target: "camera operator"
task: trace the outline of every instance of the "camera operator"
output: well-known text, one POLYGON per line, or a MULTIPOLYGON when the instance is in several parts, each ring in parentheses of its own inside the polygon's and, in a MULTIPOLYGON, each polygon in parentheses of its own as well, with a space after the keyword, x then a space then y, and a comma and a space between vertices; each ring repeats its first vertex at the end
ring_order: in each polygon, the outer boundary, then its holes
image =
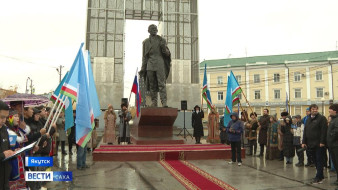
POLYGON ((121 106, 121 111, 118 112, 118 115, 120 119, 119 130, 119 135, 118 144, 125 142, 129 144, 131 144, 130 137, 130 129, 129 122, 131 119, 131 114, 128 110, 128 107, 126 103, 122 103, 121 106))
POLYGON ((316 169, 316 175, 312 182, 312 184, 320 184, 322 183, 324 178, 323 169, 323 157, 325 149, 326 138, 327 132, 327 120, 325 117, 318 113, 318 107, 316 104, 312 104, 309 108, 311 112, 311 116, 307 120, 305 126, 303 138, 302 148, 306 147, 308 151, 310 151, 314 158, 316 169))
MULTIPOLYGON (((337 116, 338 108, 338 104, 334 104, 329 107, 329 112, 331 117, 331 121, 328 128, 327 135, 327 143, 331 156, 332 161, 335 169, 336 168, 338 167, 337 163, 338 165, 338 114, 337 116)), ((338 185, 338 170, 336 169, 337 176, 337 180, 333 183, 336 185, 338 185)))

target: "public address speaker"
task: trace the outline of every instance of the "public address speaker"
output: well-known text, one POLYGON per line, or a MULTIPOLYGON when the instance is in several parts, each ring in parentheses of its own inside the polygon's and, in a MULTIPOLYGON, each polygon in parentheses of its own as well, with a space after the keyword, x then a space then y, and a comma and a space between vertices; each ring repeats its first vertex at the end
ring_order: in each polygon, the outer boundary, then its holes
POLYGON ((186 100, 182 100, 181 103, 181 110, 187 110, 187 101, 186 100))

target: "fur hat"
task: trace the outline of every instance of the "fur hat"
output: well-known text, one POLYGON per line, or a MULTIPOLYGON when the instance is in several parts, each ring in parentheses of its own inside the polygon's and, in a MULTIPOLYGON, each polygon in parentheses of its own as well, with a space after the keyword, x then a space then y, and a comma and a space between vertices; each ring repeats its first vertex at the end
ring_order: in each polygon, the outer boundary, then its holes
POLYGON ((122 103, 121 106, 121 110, 124 106, 127 107, 129 106, 125 103, 122 103))
POLYGON ((284 116, 288 116, 289 115, 287 111, 286 113, 285 111, 281 113, 282 118, 284 116))

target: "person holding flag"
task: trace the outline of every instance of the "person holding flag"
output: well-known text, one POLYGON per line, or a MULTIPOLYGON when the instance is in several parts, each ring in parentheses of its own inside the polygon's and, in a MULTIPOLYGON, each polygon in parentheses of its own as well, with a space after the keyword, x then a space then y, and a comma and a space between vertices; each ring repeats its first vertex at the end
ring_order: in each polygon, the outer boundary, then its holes
POLYGON ((89 52, 86 61, 85 61, 82 50, 84 43, 82 43, 78 51, 77 55, 73 64, 66 79, 61 88, 60 93, 68 97, 77 102, 76 106, 76 110, 77 116, 75 120, 76 126, 76 142, 78 146, 77 157, 77 168, 81 170, 87 168, 86 161, 86 148, 87 144, 91 137, 93 128, 95 127, 94 118, 99 116, 101 112, 99 107, 94 80, 93 81, 89 52))

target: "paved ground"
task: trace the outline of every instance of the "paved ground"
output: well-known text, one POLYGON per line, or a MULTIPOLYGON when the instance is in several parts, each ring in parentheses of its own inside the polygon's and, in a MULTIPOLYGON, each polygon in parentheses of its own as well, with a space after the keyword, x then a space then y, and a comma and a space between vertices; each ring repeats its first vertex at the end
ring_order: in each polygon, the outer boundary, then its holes
MULTIPOLYGON (((157 162, 93 162, 91 153, 87 154, 87 162, 91 167, 85 170, 76 170, 76 154, 71 156, 67 155, 63 156, 59 153, 58 157, 53 159, 55 164, 53 171, 73 171, 73 182, 52 182, 48 183, 48 189, 58 189, 81 190, 86 189, 105 190, 114 189, 112 190, 127 189, 133 190, 140 189, 179 190, 185 188, 174 178, 157 162)), ((315 174, 315 167, 308 168, 304 167, 299 168, 294 165, 287 165, 279 160, 267 161, 258 157, 247 157, 243 162, 243 166, 229 165, 227 161, 223 160, 208 160, 190 161, 195 165, 214 176, 240 190, 267 190, 286 189, 290 190, 295 189, 299 190, 324 189, 334 189, 337 187, 332 184, 336 178, 336 174, 325 169, 324 173, 325 179, 323 184, 311 185, 310 182, 315 174)), ((191 138, 188 138, 188 142, 192 143, 191 138)), ((298 161, 295 156, 294 163, 298 161)))

